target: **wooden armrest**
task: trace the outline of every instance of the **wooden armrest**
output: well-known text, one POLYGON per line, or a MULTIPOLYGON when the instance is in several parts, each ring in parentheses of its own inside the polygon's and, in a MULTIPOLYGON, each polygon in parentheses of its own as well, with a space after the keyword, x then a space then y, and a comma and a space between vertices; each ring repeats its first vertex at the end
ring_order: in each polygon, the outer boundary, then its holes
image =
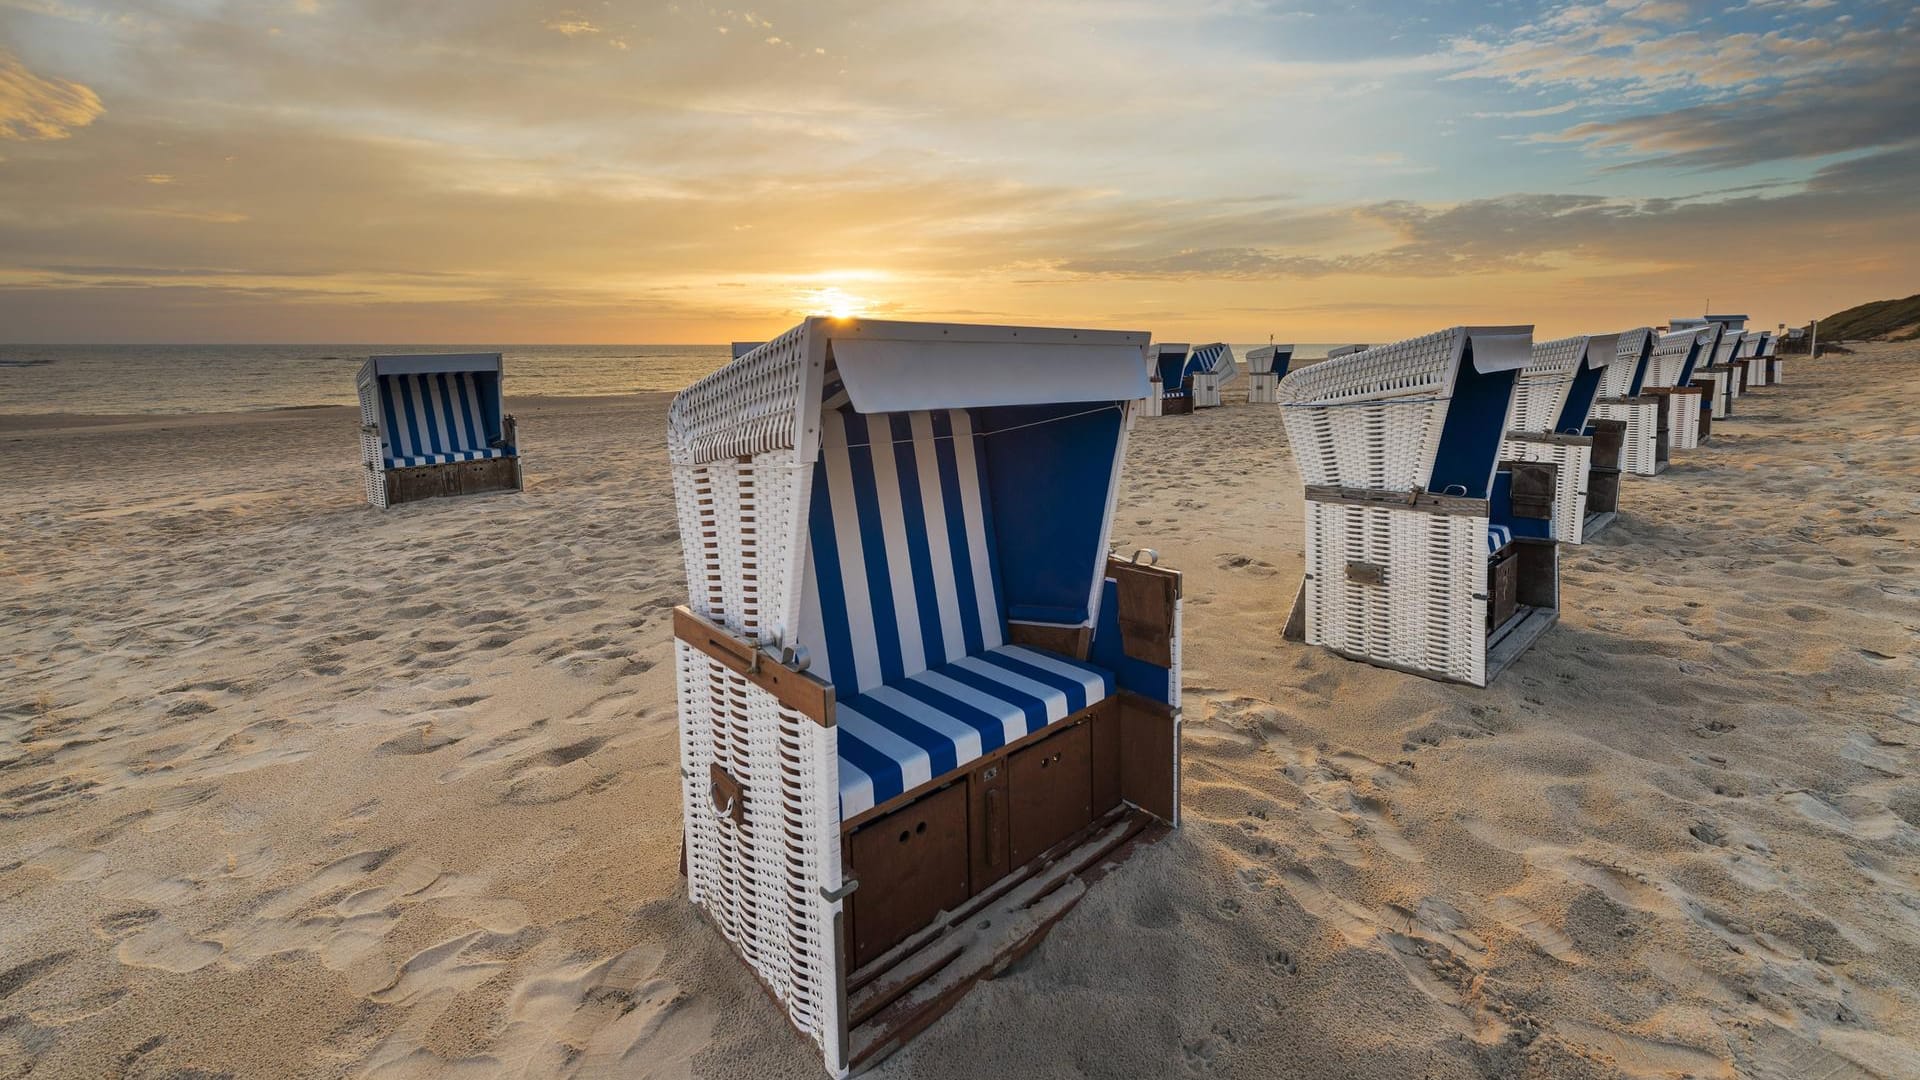
POLYGON ((833 726, 834 689, 830 684, 784 663, 758 646, 739 637, 729 630, 681 605, 674 609, 674 636, 772 694, 780 704, 799 712, 823 726, 833 726))

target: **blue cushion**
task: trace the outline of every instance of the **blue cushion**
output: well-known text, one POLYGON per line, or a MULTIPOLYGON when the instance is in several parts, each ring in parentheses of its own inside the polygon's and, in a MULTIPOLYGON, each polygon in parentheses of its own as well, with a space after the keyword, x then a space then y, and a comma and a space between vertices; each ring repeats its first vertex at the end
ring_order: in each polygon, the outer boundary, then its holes
POLYGON ((512 456, 515 448, 490 446, 500 433, 497 375, 490 372, 444 372, 436 373, 381 376, 381 389, 386 465, 390 468, 512 456))
POLYGON ((961 409, 866 415, 847 408, 822 410, 821 455, 814 467, 808 520, 809 538, 800 641, 810 649, 813 673, 832 683, 842 699, 1002 645, 1006 636, 991 499, 987 497, 986 464, 971 412, 961 409))
POLYGON ((1512 541, 1512 530, 1507 526, 1489 524, 1488 529, 1488 548, 1490 554, 1497 553, 1512 541))
POLYGON ((1011 645, 994 648, 839 701, 836 706, 842 820, 846 820, 1114 694, 1114 675, 1100 668, 1040 649, 1011 645))

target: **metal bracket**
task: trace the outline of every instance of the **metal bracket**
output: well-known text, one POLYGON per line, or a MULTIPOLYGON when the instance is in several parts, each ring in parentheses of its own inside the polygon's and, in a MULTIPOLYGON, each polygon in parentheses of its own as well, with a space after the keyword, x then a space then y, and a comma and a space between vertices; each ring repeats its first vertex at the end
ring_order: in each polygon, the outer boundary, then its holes
POLYGON ((1149 558, 1148 566, 1157 566, 1159 556, 1157 550, 1149 548, 1138 548, 1133 554, 1129 562, 1134 565, 1139 565, 1142 554, 1149 558))
POLYGON ((860 882, 856 879, 846 879, 837 889, 820 888, 821 899, 831 902, 839 902, 851 895, 858 889, 860 882))

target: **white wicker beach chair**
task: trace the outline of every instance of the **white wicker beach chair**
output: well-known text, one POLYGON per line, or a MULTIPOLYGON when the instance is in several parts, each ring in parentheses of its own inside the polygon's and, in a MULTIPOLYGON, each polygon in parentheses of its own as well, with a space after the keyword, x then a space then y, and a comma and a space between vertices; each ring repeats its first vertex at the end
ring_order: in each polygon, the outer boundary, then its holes
POLYGON ((1232 350, 1227 344, 1217 342, 1195 347, 1187 358, 1186 373, 1193 391, 1195 409, 1218 407, 1222 404, 1221 390, 1237 378, 1238 368, 1232 350))
MULTIPOLYGON (((1619 335, 1619 356, 1609 370, 1594 410, 1596 440, 1601 444, 1609 438, 1600 426, 1607 420, 1619 424, 1619 468, 1624 472, 1646 476, 1657 475, 1668 467, 1670 454, 1669 397, 1645 393, 1657 334, 1651 327, 1642 327, 1619 335)), ((1596 457, 1607 456, 1597 445, 1596 457)))
POLYGON ((764 342, 732 342, 730 347, 731 359, 737 360, 764 344, 764 342))
POLYGON ((357 385, 361 414, 361 447, 366 499, 376 509, 425 498, 519 489, 523 486, 515 419, 504 412, 503 367, 500 354, 431 354, 371 356, 358 371, 357 385))
POLYGON ((1642 395, 1668 397, 1666 412, 1669 450, 1691 449, 1699 446, 1710 418, 1707 389, 1695 383, 1692 373, 1716 333, 1704 327, 1662 333, 1657 336, 1642 389, 1642 395))
POLYGON ((1564 543, 1582 544, 1589 522, 1595 531, 1605 527, 1618 510, 1618 467, 1603 468, 1598 478, 1592 475, 1594 438, 1589 432, 1589 422, 1605 371, 1616 362, 1618 335, 1585 335, 1533 344, 1530 363, 1518 375, 1501 451, 1504 460, 1550 463, 1557 467, 1553 522, 1555 538, 1564 543))
POLYGON ((1144 412, 1147 416, 1187 415, 1194 409, 1194 395, 1187 378, 1188 343, 1152 343, 1146 354, 1150 388, 1144 412))
POLYGON ((1180 575, 1106 552, 1130 414, 1147 392, 1143 334, 813 318, 695 384, 676 398, 669 414, 670 450, 690 594, 675 623, 688 894, 838 1076, 873 1064, 939 1017, 970 986, 1026 951, 1122 856, 1179 821, 1180 575))
POLYGON ((1372 346, 1364 343, 1354 343, 1331 348, 1324 359, 1336 359, 1349 356, 1366 350, 1372 346))
POLYGON ((1693 330, 1700 332, 1700 351, 1691 373, 1691 382, 1702 389, 1706 397, 1700 437, 1703 443, 1711 437, 1712 422, 1731 416, 1736 385, 1736 374, 1733 366, 1716 363, 1729 332, 1726 324, 1702 318, 1675 318, 1669 323, 1674 332, 1693 330))
POLYGON ((1306 489, 1305 579, 1288 633, 1351 658, 1482 687, 1558 619, 1557 549, 1553 535, 1553 464, 1499 462, 1502 438, 1517 373, 1531 361, 1531 326, 1454 329, 1329 360, 1294 371, 1280 383, 1283 416, 1306 489))
POLYGON ((1250 350, 1246 358, 1249 382, 1248 399, 1250 403, 1277 403, 1278 382, 1287 374, 1292 361, 1295 347, 1290 344, 1274 344, 1250 350))
POLYGON ((1745 368, 1745 383, 1749 390, 1769 385, 1769 364, 1766 354, 1766 349, 1770 336, 1769 331, 1748 331, 1743 339, 1741 362, 1745 368))

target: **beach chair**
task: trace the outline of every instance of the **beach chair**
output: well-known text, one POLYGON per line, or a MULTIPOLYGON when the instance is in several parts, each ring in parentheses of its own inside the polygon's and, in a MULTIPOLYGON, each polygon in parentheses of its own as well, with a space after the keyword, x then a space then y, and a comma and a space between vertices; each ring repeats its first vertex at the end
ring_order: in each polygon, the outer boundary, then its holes
POLYGON ((1703 437, 1703 425, 1710 422, 1706 389, 1693 382, 1692 373, 1712 332, 1703 327, 1657 334, 1641 394, 1669 398, 1666 411, 1669 451, 1697 448, 1703 437))
POLYGON ((361 443, 366 499, 376 509, 427 498, 523 489, 515 419, 504 412, 501 354, 372 355, 361 367, 356 380, 361 413, 361 443))
POLYGON ((737 360, 764 344, 764 342, 732 342, 730 348, 731 359, 737 360))
POLYGON ((1777 334, 1768 334, 1762 348, 1762 354, 1766 359, 1769 385, 1777 386, 1783 383, 1785 357, 1779 351, 1779 339, 1777 334))
POLYGON ((1607 372, 1600 398, 1594 408, 1596 431, 1603 420, 1617 423, 1620 437, 1619 467, 1623 472, 1645 476, 1657 475, 1668 467, 1671 447, 1668 412, 1672 405, 1671 397, 1644 393, 1655 344, 1656 332, 1647 326, 1619 335, 1619 356, 1607 372))
POLYGON ((1369 344, 1359 343, 1336 346, 1329 350, 1325 359, 1336 359, 1352 355, 1370 348, 1369 344))
POLYGON ((1278 382, 1287 375, 1293 356, 1295 347, 1290 344, 1276 344, 1249 350, 1246 360, 1249 381, 1248 398, 1249 403, 1277 403, 1278 382))
POLYGON ((1181 576, 1142 557, 1110 558, 1107 548, 1131 412, 1146 395, 1145 334, 812 318, 682 391, 669 410, 669 446, 690 598, 674 615, 687 896, 737 952, 835 1077, 872 1065, 945 1013, 969 987, 1024 954, 1119 860, 1178 823, 1181 576))
POLYGON ((1193 394, 1194 408, 1209 408, 1222 406, 1221 391, 1237 377, 1238 369, 1233 352, 1228 344, 1216 342, 1195 347, 1187 358, 1185 373, 1193 394))
POLYGON ((1531 361, 1531 327, 1460 327, 1295 369, 1280 385, 1283 419, 1305 486, 1305 578, 1286 634, 1352 658, 1425 676, 1484 686, 1556 621, 1559 606, 1557 553, 1552 520, 1556 465, 1500 461, 1503 429, 1518 372, 1531 361))
POLYGON ((1764 352, 1770 335, 1768 331, 1750 331, 1743 337, 1741 362, 1745 369, 1745 383, 1748 390, 1769 385, 1769 366, 1764 352))
POLYGON ((1702 388, 1705 398, 1700 437, 1702 444, 1710 439, 1713 421, 1725 419, 1732 413, 1735 377, 1732 367, 1716 364, 1722 342, 1728 334, 1727 325, 1702 318, 1675 318, 1670 325, 1674 331, 1699 330, 1700 351, 1691 373, 1691 383, 1702 388))
POLYGON ((1533 344, 1530 361, 1517 377, 1501 450, 1503 460, 1551 463, 1557 467, 1553 520, 1555 538, 1563 543, 1582 544, 1590 524, 1595 533, 1611 522, 1617 511, 1619 487, 1617 464, 1604 467, 1594 476, 1593 459, 1594 436, 1588 434, 1589 421, 1605 371, 1617 360, 1618 335, 1584 335, 1533 344))
POLYGON ((1187 359, 1189 346, 1184 343, 1154 343, 1146 353, 1150 387, 1144 414, 1150 416, 1185 415, 1193 412, 1194 400, 1192 390, 1187 381, 1187 359))

